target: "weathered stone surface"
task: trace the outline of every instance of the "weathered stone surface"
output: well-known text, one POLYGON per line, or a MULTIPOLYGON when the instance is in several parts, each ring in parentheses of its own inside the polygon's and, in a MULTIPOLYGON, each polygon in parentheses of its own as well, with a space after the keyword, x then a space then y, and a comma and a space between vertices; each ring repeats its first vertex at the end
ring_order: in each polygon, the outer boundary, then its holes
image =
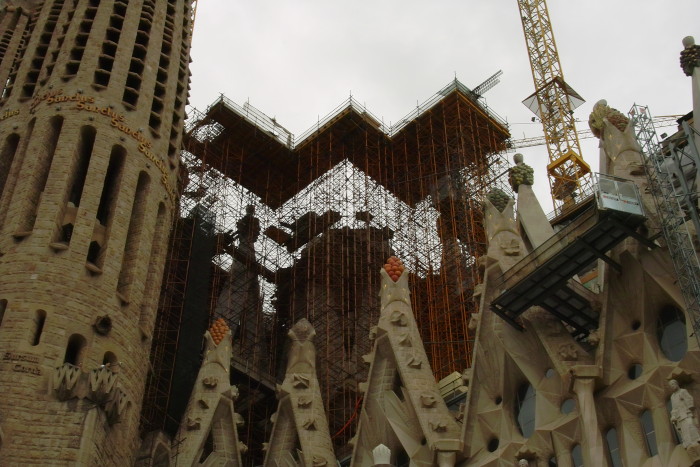
POLYGON ((0 173, 0 300, 8 300, 0 333, 0 360, 0 410, 5 438, 0 456, 4 465, 132 465, 139 446, 138 431, 141 404, 149 363, 150 343, 142 338, 152 334, 171 220, 177 199, 178 158, 187 90, 189 49, 187 1, 152 0, 155 18, 148 19, 142 1, 89 2, 9 0, 0 11, 0 34, 3 43, 0 55, 0 173), (138 27, 146 28, 142 67, 149 72, 140 73, 134 91, 125 90, 138 27), (90 379, 92 370, 112 361, 122 363, 118 398, 107 378, 90 379), (107 29, 121 23, 115 16, 124 9, 124 29, 115 35, 107 29), (157 73, 163 49, 170 54, 164 73, 157 73), (166 32, 166 8, 172 6, 171 29, 166 32), (103 50, 109 34, 116 47, 103 50), (99 400, 98 407, 86 398, 99 400))

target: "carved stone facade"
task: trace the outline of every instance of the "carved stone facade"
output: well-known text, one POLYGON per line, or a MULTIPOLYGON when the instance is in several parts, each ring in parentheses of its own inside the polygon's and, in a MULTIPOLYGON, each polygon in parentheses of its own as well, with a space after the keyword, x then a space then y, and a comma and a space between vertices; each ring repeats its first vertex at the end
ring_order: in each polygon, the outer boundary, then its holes
MULTIPOLYGON (((229 379, 233 345, 229 329, 220 322, 205 333, 204 359, 177 436, 172 439, 160 432, 139 434, 139 420, 166 247, 180 185, 179 153, 188 87, 192 2, 188 0, 0 0, 0 415, 0 455, 3 465, 245 465, 245 447, 236 436, 243 419, 233 411, 237 393, 229 379)), ((492 302, 503 292, 501 277, 556 234, 533 195, 531 174, 520 158, 511 178, 518 195, 517 206, 502 192, 486 201, 484 221, 489 251, 479 260, 484 280, 473 293, 481 308, 469 326, 477 333, 473 365, 463 373, 468 392, 462 409, 452 411, 440 396, 411 307, 406 270, 382 269, 380 303, 372 298, 373 290, 354 291, 361 309, 298 285, 289 301, 324 303, 322 311, 339 317, 328 328, 361 311, 368 319, 358 319, 357 329, 372 326, 368 380, 359 387, 364 392, 350 465, 492 466, 599 465, 670 466, 700 465, 700 438, 694 401, 700 397, 699 350, 664 240, 659 236, 655 249, 630 238, 617 246, 597 265, 598 282, 582 296, 596 314, 598 328, 577 339, 552 309, 534 305, 513 320, 518 330, 490 311, 492 302)), ((312 324, 302 319, 289 331, 292 342, 265 466, 330 466, 336 462, 316 369, 331 364, 316 361, 312 324)), ((632 128, 626 117, 600 101, 590 123, 601 139, 603 170, 649 189, 632 128)), ((353 333, 349 343, 330 335, 324 346, 346 346, 349 357, 344 371, 354 379, 364 374, 361 356, 366 341, 353 333)), ((687 38, 680 66, 692 79, 696 116, 700 111, 700 80, 697 45, 687 38)), ((648 232, 659 228, 650 197, 643 196, 648 232)), ((367 251, 390 251, 389 239, 383 239, 367 251)), ((446 253, 458 247, 457 237, 446 239, 446 253)), ((348 416, 334 421, 342 433, 348 416)), ((335 381, 328 371, 319 377, 335 381)))
POLYGON ((315 330, 308 320, 302 319, 293 326, 289 333, 291 341, 286 372, 283 383, 276 389, 279 403, 277 412, 273 416, 274 422, 271 436, 267 448, 264 467, 281 467, 304 466, 327 467, 337 464, 333 449, 316 370, 316 353, 313 341, 315 330))
POLYGON ((149 363, 150 344, 170 226, 178 198, 179 150, 188 89, 191 6, 188 0, 56 0, 36 1, 12 0, 0 2, 0 297, 5 311, 0 328, 0 423, 3 435, 0 457, 5 465, 39 464, 72 465, 130 465, 139 446, 139 414, 149 363))
POLYGON ((372 331, 374 342, 373 350, 365 359, 370 365, 368 381, 363 384, 364 395, 360 421, 354 443, 352 465, 369 466, 374 465, 375 449, 381 443, 392 452, 391 465, 396 465, 400 454, 407 456, 412 465, 453 465, 463 446, 460 436, 460 429, 453 414, 449 412, 439 392, 414 318, 408 285, 408 272, 399 266, 400 275, 389 271, 390 267, 381 270, 381 311, 378 325, 372 331))
POLYGON ((242 421, 234 409, 234 402, 239 394, 236 387, 231 385, 229 379, 232 351, 231 332, 221 318, 205 334, 204 360, 199 371, 187 408, 183 416, 173 451, 174 465, 186 467, 202 465, 225 465, 231 467, 241 467, 241 452, 245 452, 246 448, 238 439, 237 428, 242 421))

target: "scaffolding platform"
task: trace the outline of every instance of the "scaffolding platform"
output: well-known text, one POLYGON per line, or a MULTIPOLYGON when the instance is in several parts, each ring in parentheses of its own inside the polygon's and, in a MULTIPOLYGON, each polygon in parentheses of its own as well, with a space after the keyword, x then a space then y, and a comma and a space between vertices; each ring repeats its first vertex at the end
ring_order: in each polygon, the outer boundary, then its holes
POLYGON ((599 174, 595 192, 595 201, 562 229, 501 276, 496 288, 503 291, 491 304, 491 309, 510 324, 522 330, 517 318, 530 307, 537 304, 573 328, 575 338, 583 337, 598 327, 598 313, 592 303, 593 293, 572 278, 597 259, 603 260, 618 270, 620 265, 604 254, 630 236, 652 245, 647 239, 636 233, 636 229, 646 220, 636 186, 633 182, 599 174))

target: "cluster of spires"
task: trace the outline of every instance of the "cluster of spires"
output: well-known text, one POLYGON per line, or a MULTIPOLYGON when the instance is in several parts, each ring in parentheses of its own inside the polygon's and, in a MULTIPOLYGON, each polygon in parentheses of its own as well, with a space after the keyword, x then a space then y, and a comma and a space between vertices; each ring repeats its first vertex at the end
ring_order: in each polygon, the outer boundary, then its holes
MULTIPOLYGON (((368 381, 360 385, 364 395, 357 432, 353 441, 353 465, 390 465, 391 450, 401 449, 409 451, 411 458, 431 463, 437 458, 440 466, 451 466, 462 447, 458 425, 441 397, 428 362, 411 307, 407 270, 399 258, 391 256, 381 271, 381 313, 378 325, 372 328, 373 350, 364 360, 370 365, 368 381), (388 377, 401 380, 400 396, 382 386, 388 377), (393 446, 386 446, 387 439, 393 439, 393 446)), ((289 330, 291 343, 284 382, 277 386, 278 409, 272 418, 273 426, 266 448, 265 466, 284 467, 308 466, 323 467, 337 464, 316 372, 315 330, 308 320, 302 319, 289 330)), ((214 451, 208 455, 231 466, 242 466, 241 455, 248 449, 238 440, 237 429, 242 418, 232 410, 238 392, 229 383, 228 366, 231 356, 231 332, 225 321, 219 317, 205 334, 205 357, 178 434, 189 453, 178 457, 177 465, 191 465, 189 461, 203 457, 207 438, 214 437, 214 451)))

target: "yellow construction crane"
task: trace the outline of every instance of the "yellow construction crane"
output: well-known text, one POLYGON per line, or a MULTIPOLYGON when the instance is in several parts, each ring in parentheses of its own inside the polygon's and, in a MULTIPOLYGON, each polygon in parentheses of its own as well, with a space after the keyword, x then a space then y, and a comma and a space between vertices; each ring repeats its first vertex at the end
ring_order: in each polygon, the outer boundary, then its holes
POLYGON ((555 209, 558 213, 563 206, 575 201, 577 195, 589 192, 591 183, 590 168, 582 157, 573 112, 584 101, 564 80, 560 62, 545 0, 517 0, 527 47, 535 88, 535 92, 522 102, 533 111, 542 122, 546 144, 549 153, 548 176, 555 209))

